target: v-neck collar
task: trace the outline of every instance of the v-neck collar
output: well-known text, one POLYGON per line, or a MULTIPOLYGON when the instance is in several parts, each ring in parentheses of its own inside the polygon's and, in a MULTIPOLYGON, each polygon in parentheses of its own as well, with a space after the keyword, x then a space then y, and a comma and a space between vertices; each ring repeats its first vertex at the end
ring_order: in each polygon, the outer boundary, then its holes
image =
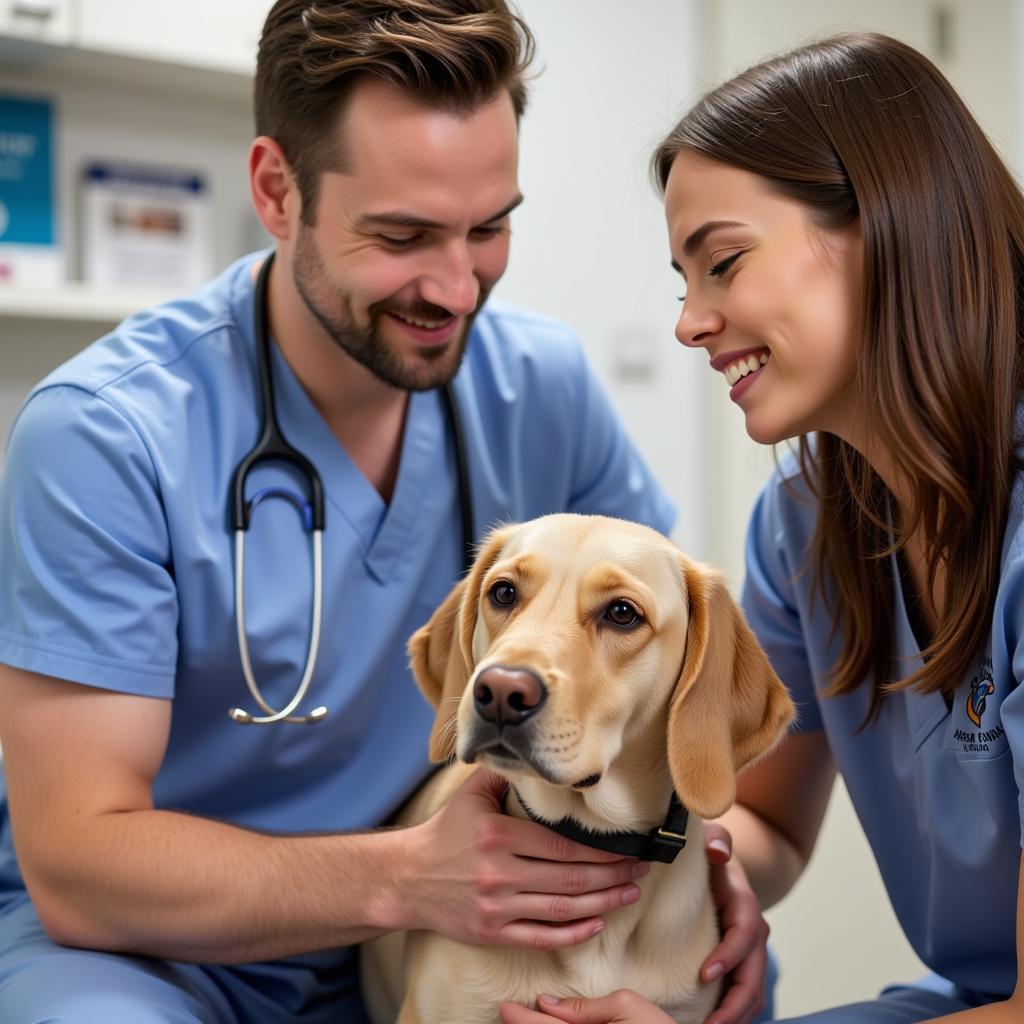
POLYGON ((271 350, 279 419, 286 438, 314 464, 321 476, 328 510, 325 543, 330 541, 330 518, 341 517, 358 537, 367 571, 379 582, 386 582, 392 575, 398 559, 410 537, 420 502, 432 472, 432 459, 439 456, 442 413, 436 392, 411 392, 403 430, 399 469, 391 502, 385 502, 329 428, 275 343, 271 350))
MULTIPOLYGON (((896 552, 892 551, 889 556, 893 585, 894 643, 895 664, 900 667, 903 678, 921 667, 923 663, 919 642, 912 624, 912 613, 908 610, 906 594, 902 581, 902 564, 896 552)), ((910 726, 913 749, 917 750, 951 712, 941 692, 921 693, 915 690, 903 690, 900 695, 905 701, 910 726)))
POLYGON ((895 586, 900 590, 905 614, 911 635, 919 653, 929 646, 933 638, 932 632, 924 617, 921 597, 916 591, 909 565, 902 549, 893 551, 893 566, 895 586))

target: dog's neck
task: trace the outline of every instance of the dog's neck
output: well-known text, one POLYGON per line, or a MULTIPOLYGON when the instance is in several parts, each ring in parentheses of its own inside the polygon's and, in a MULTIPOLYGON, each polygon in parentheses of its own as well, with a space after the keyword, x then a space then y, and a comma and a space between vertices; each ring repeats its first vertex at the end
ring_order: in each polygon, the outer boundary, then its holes
POLYGON ((510 785, 506 803, 506 810, 534 821, 544 825, 563 836, 576 842, 619 855, 636 857, 641 860, 672 863, 686 844, 689 813, 673 790, 664 822, 647 831, 600 831, 585 826, 569 815, 556 821, 546 820, 531 807, 514 786, 510 785))

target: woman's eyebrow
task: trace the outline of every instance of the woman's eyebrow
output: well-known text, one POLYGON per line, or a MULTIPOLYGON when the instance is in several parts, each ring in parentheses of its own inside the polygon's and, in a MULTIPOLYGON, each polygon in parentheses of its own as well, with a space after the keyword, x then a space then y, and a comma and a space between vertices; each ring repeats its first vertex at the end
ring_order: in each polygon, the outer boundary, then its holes
POLYGON ((719 229, 731 227, 742 227, 747 226, 742 222, 727 220, 720 220, 706 222, 689 235, 683 246, 684 255, 692 256, 701 246, 709 234, 719 229))

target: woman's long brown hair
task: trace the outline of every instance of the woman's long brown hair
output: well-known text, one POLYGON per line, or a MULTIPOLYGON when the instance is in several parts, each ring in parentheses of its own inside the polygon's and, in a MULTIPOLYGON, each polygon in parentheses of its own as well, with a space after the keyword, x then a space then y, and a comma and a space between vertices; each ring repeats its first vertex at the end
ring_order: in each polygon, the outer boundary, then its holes
POLYGON ((981 647, 991 621, 1013 477, 1023 465, 1016 452, 1017 409, 1022 385, 1024 315, 1024 197, 961 99, 934 65, 915 49, 884 35, 855 33, 834 36, 752 68, 704 96, 669 134, 654 156, 654 170, 663 191, 676 155, 689 151, 762 176, 777 193, 803 203, 814 224, 835 229, 860 219, 864 256, 857 388, 878 440, 913 499, 890 533, 891 494, 863 454, 833 434, 800 437, 800 465, 820 505, 810 564, 843 642, 827 693, 845 695, 869 679, 873 684, 870 718, 877 714, 884 692, 909 687, 951 696, 981 647), (929 592, 942 570, 946 598, 920 670, 893 682, 893 584, 888 555, 916 534, 923 538, 929 592), (829 599, 826 577, 836 592, 829 599))

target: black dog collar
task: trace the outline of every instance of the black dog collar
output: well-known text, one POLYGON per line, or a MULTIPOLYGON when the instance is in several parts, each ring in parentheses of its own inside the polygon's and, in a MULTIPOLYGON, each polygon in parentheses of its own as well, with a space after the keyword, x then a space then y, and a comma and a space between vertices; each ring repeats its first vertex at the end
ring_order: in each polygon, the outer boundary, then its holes
POLYGON ((671 863, 685 846, 687 839, 688 810, 683 806, 677 795, 673 792, 665 823, 646 832, 625 831, 608 833, 601 833, 590 830, 568 816, 553 824, 543 820, 536 815, 522 798, 518 790, 514 790, 516 797, 526 814, 532 821, 542 824, 567 838, 585 845, 623 856, 637 857, 642 860, 671 863))

